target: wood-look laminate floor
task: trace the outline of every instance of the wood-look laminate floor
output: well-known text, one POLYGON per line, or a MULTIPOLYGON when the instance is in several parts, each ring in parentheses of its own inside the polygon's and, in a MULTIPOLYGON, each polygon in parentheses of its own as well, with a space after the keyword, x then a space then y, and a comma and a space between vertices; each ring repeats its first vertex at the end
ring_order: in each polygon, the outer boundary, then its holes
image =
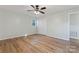
POLYGON ((36 35, 32 35, 25 37, 19 37, 11 39, 1 40, 0 43, 0 52, 5 53, 19 53, 17 52, 22 53, 48 53, 57 52, 58 53, 63 52, 67 52, 68 45, 67 47, 66 45, 66 41, 54 38, 53 38, 46 36, 38 34, 36 35))
POLYGON ((70 38, 70 47, 69 52, 74 53, 79 53, 79 40, 77 39, 70 38))

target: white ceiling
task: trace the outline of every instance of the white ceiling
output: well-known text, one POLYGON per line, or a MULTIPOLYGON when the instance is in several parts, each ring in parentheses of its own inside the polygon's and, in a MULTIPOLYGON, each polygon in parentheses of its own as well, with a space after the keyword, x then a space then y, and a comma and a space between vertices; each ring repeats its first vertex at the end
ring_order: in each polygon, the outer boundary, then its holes
MULTIPOLYGON (((24 6, 26 5, 0 5, 0 9, 3 9, 11 11, 16 12, 27 14, 31 14, 34 15, 34 13, 32 12, 28 12, 25 10, 29 10, 34 9, 30 6, 28 5, 24 6)), ((77 5, 40 5, 40 8, 42 6, 46 6, 48 8, 44 11, 46 11, 46 14, 50 13, 48 14, 53 13, 60 11, 67 10, 75 8, 79 8, 79 6, 77 5)), ((42 15, 41 13, 40 15, 42 15)))

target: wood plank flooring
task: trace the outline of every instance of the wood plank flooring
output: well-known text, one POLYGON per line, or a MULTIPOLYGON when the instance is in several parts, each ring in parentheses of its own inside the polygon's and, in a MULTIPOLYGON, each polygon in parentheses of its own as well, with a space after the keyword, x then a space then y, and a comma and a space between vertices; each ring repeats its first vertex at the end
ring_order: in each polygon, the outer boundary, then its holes
POLYGON ((77 39, 70 38, 70 47, 69 52, 74 53, 79 53, 79 40, 77 39))
POLYGON ((25 37, 19 37, 10 39, 2 40, 0 42, 0 52, 3 53, 54 53, 52 52, 56 53, 57 52, 58 53, 67 52, 66 42, 67 44, 67 42, 63 40, 58 39, 46 36, 38 34, 34 34, 36 35, 32 35, 25 37))

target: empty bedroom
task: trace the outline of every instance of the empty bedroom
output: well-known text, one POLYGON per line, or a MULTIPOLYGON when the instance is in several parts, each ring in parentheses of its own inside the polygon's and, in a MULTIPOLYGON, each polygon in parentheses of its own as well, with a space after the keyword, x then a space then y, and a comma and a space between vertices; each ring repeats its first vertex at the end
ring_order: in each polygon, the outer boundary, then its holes
POLYGON ((79 30, 78 32, 79 28, 78 29, 79 25, 78 22, 79 16, 78 18, 79 10, 79 6, 77 5, 0 5, 0 53, 68 53, 79 52, 79 45, 78 47, 79 41, 79 37, 78 39, 79 35, 79 30))

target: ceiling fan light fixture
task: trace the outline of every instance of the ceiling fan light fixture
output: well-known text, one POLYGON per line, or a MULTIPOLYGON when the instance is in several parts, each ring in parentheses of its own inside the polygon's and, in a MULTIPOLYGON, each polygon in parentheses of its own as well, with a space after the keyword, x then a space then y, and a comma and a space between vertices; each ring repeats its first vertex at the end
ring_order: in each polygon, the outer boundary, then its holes
POLYGON ((34 12, 37 16, 39 13, 39 11, 34 11, 34 12))
POLYGON ((46 7, 41 7, 41 9, 39 5, 29 5, 34 9, 32 10, 26 10, 29 11, 33 11, 34 14, 38 15, 40 13, 41 14, 45 14, 44 9, 45 11, 46 7))

